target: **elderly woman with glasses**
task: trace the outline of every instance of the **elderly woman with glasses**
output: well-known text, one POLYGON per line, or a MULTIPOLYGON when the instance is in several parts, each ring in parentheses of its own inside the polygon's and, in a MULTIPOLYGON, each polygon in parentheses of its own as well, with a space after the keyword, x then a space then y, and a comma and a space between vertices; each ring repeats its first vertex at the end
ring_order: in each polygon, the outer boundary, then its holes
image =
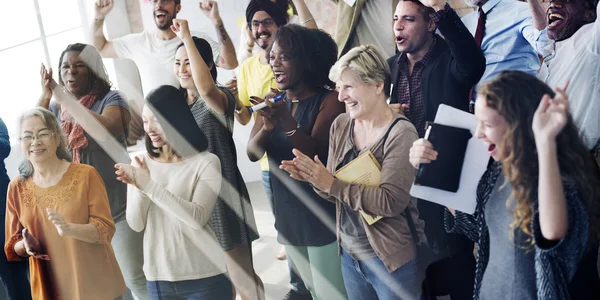
POLYGON ((111 245, 111 239, 115 232, 115 225, 111 216, 107 193, 102 179, 93 167, 87 165, 72 163, 72 158, 66 148, 66 138, 63 134, 56 118, 50 111, 42 108, 35 108, 25 113, 20 119, 20 136, 21 148, 26 159, 19 168, 20 176, 10 182, 7 195, 6 222, 6 240, 4 250, 9 261, 18 261, 29 258, 30 269, 32 299, 114 299, 125 293, 125 284, 111 245))

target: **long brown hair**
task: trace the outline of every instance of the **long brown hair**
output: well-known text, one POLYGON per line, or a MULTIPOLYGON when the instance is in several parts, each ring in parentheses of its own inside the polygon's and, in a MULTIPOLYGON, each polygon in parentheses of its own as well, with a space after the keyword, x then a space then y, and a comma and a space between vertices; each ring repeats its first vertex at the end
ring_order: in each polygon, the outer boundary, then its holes
MULTIPOLYGON (((509 208, 515 200, 514 219, 510 226, 511 230, 519 228, 529 237, 529 242, 533 243, 531 228, 534 207, 532 202, 537 196, 539 173, 538 156, 532 126, 533 116, 544 94, 555 97, 554 91, 544 83, 533 76, 519 71, 504 71, 494 79, 480 86, 477 93, 485 98, 487 106, 497 111, 508 122, 508 128, 503 137, 502 144, 499 150, 504 155, 503 166, 503 173, 512 186, 512 192, 506 204, 509 208)), ((600 229, 596 226, 600 225, 600 208, 596 201, 600 193, 600 180, 595 162, 579 136, 579 131, 569 114, 566 125, 556 138, 557 153, 560 172, 562 177, 573 180, 577 183, 582 202, 587 210, 592 231, 599 237, 600 229)))

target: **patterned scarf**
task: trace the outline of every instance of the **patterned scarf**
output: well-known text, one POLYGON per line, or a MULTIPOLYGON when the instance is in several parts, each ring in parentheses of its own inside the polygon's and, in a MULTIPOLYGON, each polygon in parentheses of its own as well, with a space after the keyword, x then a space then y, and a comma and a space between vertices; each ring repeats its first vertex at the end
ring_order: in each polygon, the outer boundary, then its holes
MULTIPOLYGON (((80 163, 80 151, 88 146, 88 141, 85 136, 84 131, 80 124, 76 122, 70 114, 63 107, 61 113, 61 118, 62 122, 61 127, 67 136, 67 146, 72 149, 73 161, 75 163, 80 163)), ((90 93, 79 99, 80 104, 81 104, 89 110, 93 104, 96 100, 98 94, 96 89, 93 89, 90 93)))

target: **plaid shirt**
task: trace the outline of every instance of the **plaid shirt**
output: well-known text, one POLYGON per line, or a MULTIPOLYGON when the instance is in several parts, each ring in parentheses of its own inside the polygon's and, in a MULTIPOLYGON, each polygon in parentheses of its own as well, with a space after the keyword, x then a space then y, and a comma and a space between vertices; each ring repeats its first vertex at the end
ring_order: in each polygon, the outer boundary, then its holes
POLYGON ((430 60, 432 51, 435 46, 437 38, 434 38, 432 43, 426 55, 414 65, 412 74, 409 74, 409 62, 406 53, 402 54, 398 61, 399 69, 397 88, 397 99, 399 104, 404 104, 408 105, 408 108, 404 110, 406 116, 414 125, 420 138, 424 137, 426 129, 426 121, 425 106, 422 97, 422 90, 421 83, 422 73, 425 67, 430 60))

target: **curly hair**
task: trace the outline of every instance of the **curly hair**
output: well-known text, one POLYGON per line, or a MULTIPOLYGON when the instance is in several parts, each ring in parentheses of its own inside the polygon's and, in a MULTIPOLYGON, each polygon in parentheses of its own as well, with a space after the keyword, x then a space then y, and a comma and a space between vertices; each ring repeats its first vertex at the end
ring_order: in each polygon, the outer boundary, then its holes
MULTIPOLYGON (((507 202, 507 207, 512 207, 512 201, 517 202, 513 213, 514 219, 510 227, 512 231, 519 228, 529 237, 528 242, 533 244, 531 224, 534 211, 533 200, 537 198, 537 194, 539 174, 538 155, 532 125, 534 114, 542 98, 546 94, 554 98, 555 93, 551 88, 533 76, 519 71, 504 71, 494 79, 481 85, 478 90, 479 97, 485 98, 487 106, 497 111, 508 122, 508 128, 502 139, 502 145, 499 150, 504 156, 502 169, 505 176, 512 186, 512 192, 507 202)), ((567 123, 563 129, 556 138, 557 152, 559 167, 562 178, 573 180, 577 183, 582 201, 587 211, 592 231, 600 239, 600 207, 596 200, 600 195, 600 178, 598 169, 592 156, 579 136, 579 131, 569 114, 567 123)))
MULTIPOLYGON (((89 69, 89 85, 90 91, 96 88, 98 93, 98 99, 100 99, 110 91, 112 85, 108 78, 108 74, 102 60, 102 58, 98 52, 93 46, 81 43, 69 44, 66 49, 62 53, 60 57, 58 67, 61 68, 65 54, 69 52, 79 52, 81 58, 89 69)), ((62 78, 62 72, 58 72, 58 82, 61 86, 65 85, 62 78)))
POLYGON ((330 35, 321 30, 315 29, 310 29, 299 25, 289 24, 280 28, 276 31, 266 53, 270 53, 274 43, 277 43, 280 48, 291 56, 299 70, 302 80, 310 87, 314 88, 325 87, 331 89, 335 89, 335 84, 329 78, 329 73, 331 68, 337 60, 337 45, 330 35))

